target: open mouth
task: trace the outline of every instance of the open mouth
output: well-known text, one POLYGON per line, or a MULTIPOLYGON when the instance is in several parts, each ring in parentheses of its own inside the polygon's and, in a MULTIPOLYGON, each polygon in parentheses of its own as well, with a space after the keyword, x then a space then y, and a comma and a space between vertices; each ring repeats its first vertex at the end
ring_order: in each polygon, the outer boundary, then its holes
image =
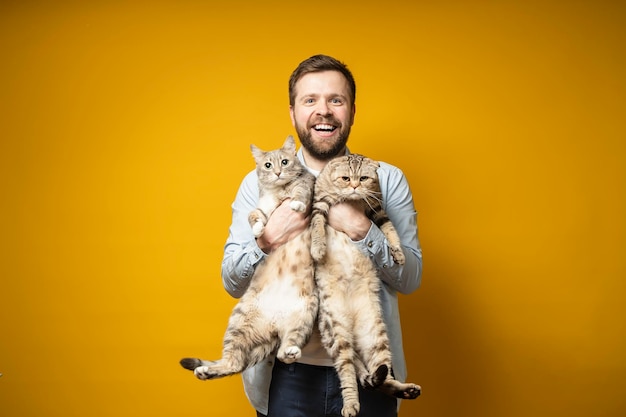
POLYGON ((330 133, 336 130, 337 128, 338 127, 328 124, 317 124, 313 126, 313 129, 318 132, 321 132, 330 133))

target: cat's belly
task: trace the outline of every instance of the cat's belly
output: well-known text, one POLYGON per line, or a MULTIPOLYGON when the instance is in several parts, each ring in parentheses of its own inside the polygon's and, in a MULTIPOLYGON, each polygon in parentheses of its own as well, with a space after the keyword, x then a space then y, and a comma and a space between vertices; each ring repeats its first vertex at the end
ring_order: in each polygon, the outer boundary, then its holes
POLYGON ((327 245, 326 256, 332 258, 332 262, 339 262, 344 268, 349 269, 354 263, 356 261, 363 256, 345 233, 337 231, 328 225, 326 228, 327 238, 327 245))
POLYGON ((304 298, 301 294, 302 288, 296 285, 288 278, 283 278, 262 289, 257 298, 257 305, 260 312, 267 317, 274 317, 279 318, 287 315, 291 315, 295 312, 303 312, 306 308, 306 303, 304 298))

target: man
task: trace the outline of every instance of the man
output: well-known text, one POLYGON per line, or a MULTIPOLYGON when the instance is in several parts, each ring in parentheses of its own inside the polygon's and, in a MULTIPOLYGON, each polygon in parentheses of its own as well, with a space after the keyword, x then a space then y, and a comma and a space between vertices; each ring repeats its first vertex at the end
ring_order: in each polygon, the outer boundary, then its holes
MULTIPOLYGON (((406 258, 405 266, 394 264, 383 234, 363 213, 347 202, 331 208, 328 217, 328 225, 347 234, 356 245, 374 261, 382 281, 381 301, 390 340, 393 357, 393 370, 395 378, 404 382, 406 374, 399 317, 397 293, 409 294, 419 287, 421 279, 422 257, 417 232, 416 214, 407 180, 398 168, 381 162, 379 173, 384 208, 399 233, 406 258)), ((346 146, 355 114, 356 86, 352 74, 344 64, 330 56, 316 55, 302 62, 292 74, 289 83, 290 114, 292 122, 302 145, 297 156, 311 172, 317 175, 330 159, 349 152, 346 146)), ((278 417, 313 416, 341 416, 342 400, 339 382, 331 360, 322 346, 319 333, 315 331, 297 363, 287 365, 273 358, 243 372, 245 391, 258 416, 278 417)), ((276 248, 302 232, 308 225, 309 219, 306 214, 293 211, 285 202, 270 216, 263 235, 255 240, 247 220, 248 213, 255 208, 258 200, 257 174, 253 171, 244 178, 232 207, 233 216, 222 264, 222 278, 225 289, 234 297, 240 298, 245 291, 257 265, 276 248)), ((361 411, 359 416, 388 417, 397 416, 398 400, 374 390, 360 390, 361 411)))

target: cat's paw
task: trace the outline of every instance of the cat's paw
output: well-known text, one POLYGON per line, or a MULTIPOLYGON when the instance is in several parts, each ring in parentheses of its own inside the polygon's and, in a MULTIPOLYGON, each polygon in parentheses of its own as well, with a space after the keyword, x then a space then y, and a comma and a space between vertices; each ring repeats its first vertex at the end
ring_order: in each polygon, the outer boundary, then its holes
POLYGON ((194 374, 198 379, 203 380, 207 380, 212 378, 216 375, 210 372, 210 368, 207 366, 200 366, 194 369, 194 374))
POLYGON ((359 399, 354 399, 350 400, 344 400, 344 404, 341 412, 342 416, 343 417, 354 417, 358 415, 360 410, 360 404, 358 400, 359 399))
POLYGON ((255 238, 257 238, 261 236, 263 234, 265 226, 262 222, 258 221, 252 226, 252 231, 255 238))
POLYGON ((287 364, 293 363, 300 358, 301 354, 301 349, 296 346, 289 346, 282 351, 277 354, 278 359, 287 364))
POLYGON ((421 395, 421 388, 419 385, 413 384, 406 384, 407 386, 406 388, 398 392, 394 395, 398 398, 405 399, 415 399, 421 395))
POLYGON ((405 256, 403 252, 401 247, 391 247, 390 250, 391 250, 391 254, 396 264, 403 265, 405 262, 405 256))
POLYGON ((303 212, 305 211, 307 206, 302 202, 294 200, 291 200, 290 204, 290 208, 295 211, 298 212, 303 212))
POLYGON ((396 397, 402 399, 414 399, 420 396, 421 392, 421 386, 411 383, 403 383, 398 381, 394 379, 387 379, 378 389, 388 395, 396 397))
POLYGON ((313 259, 317 262, 321 261, 324 257, 326 253, 326 243, 324 242, 322 243, 312 244, 311 247, 310 252, 313 259))

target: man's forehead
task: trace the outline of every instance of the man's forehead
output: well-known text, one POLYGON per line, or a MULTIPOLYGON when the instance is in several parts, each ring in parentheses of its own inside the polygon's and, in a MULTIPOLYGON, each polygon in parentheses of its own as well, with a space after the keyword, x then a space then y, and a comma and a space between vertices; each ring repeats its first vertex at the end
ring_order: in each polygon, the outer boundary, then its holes
POLYGON ((326 71, 320 72, 309 73, 300 78, 296 84, 296 91, 298 95, 308 95, 313 94, 317 95, 322 94, 333 94, 348 95, 348 83, 343 74, 337 71, 326 71))

